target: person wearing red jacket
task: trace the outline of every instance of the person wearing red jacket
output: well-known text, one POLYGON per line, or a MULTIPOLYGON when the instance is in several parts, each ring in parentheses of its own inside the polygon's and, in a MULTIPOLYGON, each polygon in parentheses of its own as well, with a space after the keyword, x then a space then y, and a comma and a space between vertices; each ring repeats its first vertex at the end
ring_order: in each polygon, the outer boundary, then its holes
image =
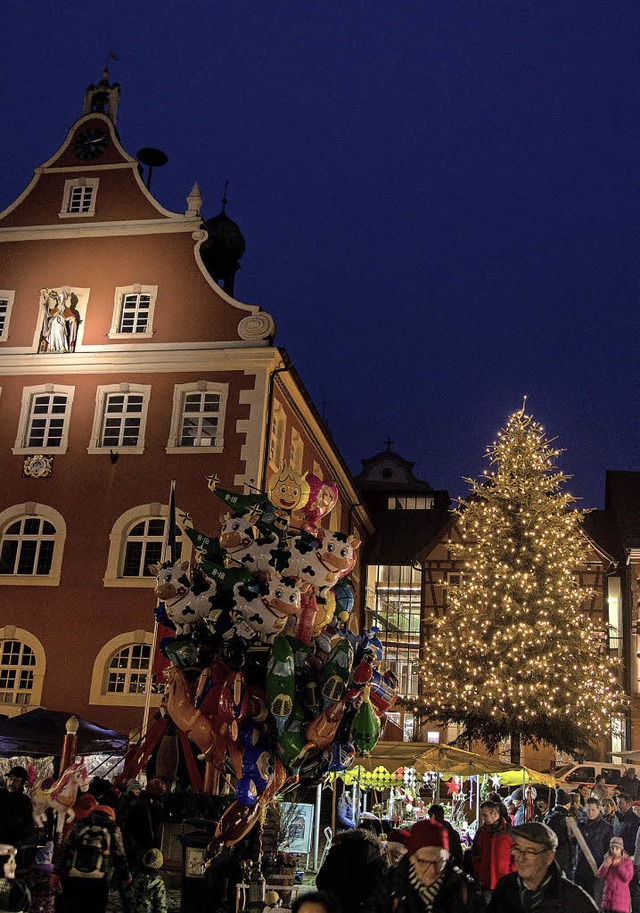
POLYGON ((510 824, 501 816, 499 803, 488 800, 480 804, 480 812, 481 824, 474 838, 472 849, 472 861, 473 869, 483 891, 487 893, 493 891, 499 879, 515 870, 511 850, 513 843, 510 833, 510 824))

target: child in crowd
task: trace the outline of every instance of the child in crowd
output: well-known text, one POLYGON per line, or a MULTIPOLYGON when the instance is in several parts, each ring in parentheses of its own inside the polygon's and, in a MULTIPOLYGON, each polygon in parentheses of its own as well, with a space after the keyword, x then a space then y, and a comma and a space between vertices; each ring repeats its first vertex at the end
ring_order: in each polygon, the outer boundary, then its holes
POLYGON ((160 850, 154 848, 148 850, 142 858, 142 863, 131 884, 126 890, 126 907, 129 913, 167 913, 167 900, 165 884, 160 873, 164 860, 160 850))
POLYGON ((623 838, 615 836, 610 839, 609 850, 598 872, 598 877, 605 879, 601 908, 604 913, 628 913, 630 906, 630 895, 629 884, 634 874, 633 860, 624 851, 623 838))
POLYGON ((27 878, 27 884, 31 894, 31 904, 29 908, 29 913, 54 913, 55 907, 55 897, 60 887, 52 888, 51 884, 54 871, 53 860, 54 845, 52 841, 48 841, 44 846, 38 848, 34 861, 31 866, 27 878))

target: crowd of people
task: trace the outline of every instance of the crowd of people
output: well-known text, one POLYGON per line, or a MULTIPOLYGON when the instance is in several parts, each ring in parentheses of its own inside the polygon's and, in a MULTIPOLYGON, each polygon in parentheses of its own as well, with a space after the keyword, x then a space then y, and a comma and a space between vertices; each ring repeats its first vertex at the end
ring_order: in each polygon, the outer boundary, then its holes
MULTIPOLYGON (((601 776, 595 784, 570 793, 558 787, 549 806, 530 788, 515 791, 505 799, 491 792, 479 806, 479 824, 471 845, 465 846, 439 803, 428 808, 428 818, 415 822, 409 830, 397 829, 381 836, 364 827, 338 832, 316 877, 317 891, 303 894, 292 904, 292 913, 550 913, 554 911, 618 913, 640 913, 640 781, 631 767, 613 795, 601 776)), ((11 768, 0 791, 0 913, 105 913, 110 889, 118 888, 125 913, 168 913, 161 848, 166 786, 159 780, 150 780, 146 787, 132 779, 119 795, 108 780, 94 778, 87 792, 79 793, 73 809, 75 816, 54 842, 35 830, 30 800, 24 788, 29 777, 23 766, 11 768)))
POLYGON ((4 788, 0 788, 0 913, 105 913, 110 889, 116 886, 120 891, 124 913, 167 913, 166 889, 160 871, 163 865, 161 845, 165 784, 159 780, 150 780, 145 788, 136 780, 130 780, 119 795, 108 780, 94 777, 87 792, 79 793, 73 808, 74 816, 58 835, 53 832, 53 820, 37 833, 32 812, 31 800, 24 790, 29 774, 22 766, 13 766, 6 776, 4 788))
POLYGON ((535 789, 516 790, 506 800, 492 793, 479 805, 480 822, 471 846, 463 852, 458 832, 444 818, 443 806, 433 805, 428 811, 429 819, 416 822, 409 831, 393 830, 380 840, 363 828, 337 835, 315 882, 320 892, 306 913, 515 913, 569 913, 640 913, 640 782, 632 767, 625 778, 632 785, 629 793, 621 791, 627 783, 621 783, 613 796, 600 776, 595 784, 571 793, 557 788, 552 806, 536 801, 535 789))

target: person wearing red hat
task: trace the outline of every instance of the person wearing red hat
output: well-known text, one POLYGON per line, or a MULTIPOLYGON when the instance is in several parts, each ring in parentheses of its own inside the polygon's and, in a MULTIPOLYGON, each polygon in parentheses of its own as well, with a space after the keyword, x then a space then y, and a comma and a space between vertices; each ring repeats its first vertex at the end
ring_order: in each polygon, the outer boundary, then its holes
POLYGON ((367 905, 367 913, 478 913, 484 909, 484 901, 477 891, 471 879, 455 866, 450 856, 447 830, 436 821, 422 820, 413 825, 406 840, 407 853, 377 886, 367 905))

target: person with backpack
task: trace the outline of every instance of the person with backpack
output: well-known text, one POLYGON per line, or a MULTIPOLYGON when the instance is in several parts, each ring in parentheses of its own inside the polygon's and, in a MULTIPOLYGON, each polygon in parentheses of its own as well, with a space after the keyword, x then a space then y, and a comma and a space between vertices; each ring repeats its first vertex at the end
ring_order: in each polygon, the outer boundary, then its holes
POLYGON ((59 867, 62 879, 63 893, 63 910, 67 913, 106 913, 110 882, 114 879, 122 886, 130 884, 131 878, 124 850, 122 834, 115 822, 115 810, 107 805, 97 805, 85 820, 79 821, 68 834, 62 847, 59 867))

